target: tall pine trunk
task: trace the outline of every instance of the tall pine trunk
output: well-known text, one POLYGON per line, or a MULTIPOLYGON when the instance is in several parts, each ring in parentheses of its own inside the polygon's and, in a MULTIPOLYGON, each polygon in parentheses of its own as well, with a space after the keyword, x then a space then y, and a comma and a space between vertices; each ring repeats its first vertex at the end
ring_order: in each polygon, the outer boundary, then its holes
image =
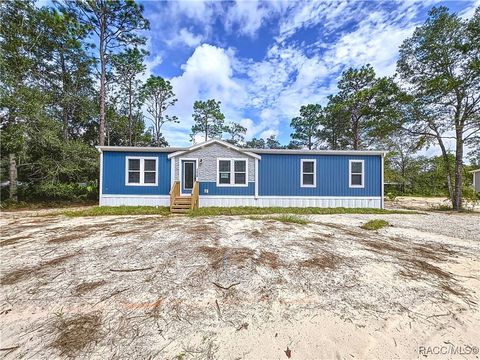
POLYGON ((16 202, 18 201, 17 192, 17 167, 16 163, 15 154, 11 153, 9 155, 9 183, 10 181, 9 188, 9 199, 12 201, 16 202))
POLYGON ((68 101, 64 100, 69 89, 67 82, 67 72, 63 50, 60 50, 60 57, 62 76, 62 88, 63 92, 62 107, 63 129, 63 139, 68 141, 69 118, 68 106, 68 101))
POLYGON ((105 41, 105 35, 106 31, 105 26, 105 15, 103 14, 101 15, 100 38, 100 60, 101 66, 100 89, 99 100, 100 104, 99 125, 99 145, 103 146, 105 142, 105 115, 106 93, 106 64, 105 41))
POLYGON ((441 147, 442 157, 444 163, 446 174, 447 185, 449 193, 449 197, 452 202, 453 207, 455 202, 454 197, 454 191, 452 183, 452 173, 449 160, 448 157, 448 153, 441 137, 437 135, 437 139, 439 143, 440 149, 441 147))
POLYGON ((456 129, 456 145, 455 168, 455 184, 452 204, 454 210, 461 210, 462 206, 462 187, 463 183, 462 179, 463 163, 463 129, 456 129))

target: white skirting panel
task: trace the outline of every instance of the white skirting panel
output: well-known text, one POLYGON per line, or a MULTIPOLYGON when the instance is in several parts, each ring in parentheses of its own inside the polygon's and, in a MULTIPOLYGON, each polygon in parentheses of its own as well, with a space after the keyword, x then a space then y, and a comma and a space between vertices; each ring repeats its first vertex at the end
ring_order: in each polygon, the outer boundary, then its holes
POLYGON ((170 199, 169 195, 163 195, 159 196, 153 195, 108 195, 104 194, 100 196, 99 206, 104 206, 166 206, 170 206, 170 199))
POLYGON ((200 196, 199 207, 210 207, 214 206, 221 207, 245 206, 264 207, 335 207, 358 208, 381 208, 381 197, 257 197, 259 198, 244 196, 200 196))
MULTIPOLYGON (((199 207, 225 207, 242 206, 265 207, 335 207, 358 208, 381 208, 381 197, 260 197, 256 198, 253 196, 200 196, 199 207)), ((102 195, 100 198, 100 206, 169 206, 170 199, 168 195, 157 196, 153 195, 102 195)))

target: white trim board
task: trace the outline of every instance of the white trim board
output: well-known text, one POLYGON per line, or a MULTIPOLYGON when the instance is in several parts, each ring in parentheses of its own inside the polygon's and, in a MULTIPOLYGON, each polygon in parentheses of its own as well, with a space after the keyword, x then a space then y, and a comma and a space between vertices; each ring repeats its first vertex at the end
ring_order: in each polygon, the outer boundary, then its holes
POLYGON ((301 159, 300 164, 300 187, 305 188, 314 188, 316 187, 317 169, 316 163, 316 159, 301 159), (313 184, 304 184, 304 174, 312 174, 312 173, 304 173, 303 168, 303 164, 306 162, 313 162, 313 179, 313 184))
POLYGON ((173 158, 181 155, 195 150, 201 148, 208 146, 215 143, 234 150, 238 152, 242 153, 246 155, 257 159, 261 159, 261 156, 259 155, 238 147, 227 142, 216 139, 212 139, 198 144, 196 144, 186 149, 185 149, 168 154, 168 158, 173 158))
MULTIPOLYGON (((195 163, 195 177, 194 182, 198 180, 198 159, 196 158, 179 158, 178 161, 178 171, 179 177, 178 177, 180 184, 180 195, 183 196, 187 196, 191 194, 189 193, 182 193, 183 187, 182 171, 183 169, 182 165, 182 161, 194 161, 195 163)), ((171 161, 175 161, 173 158, 171 161)))
MULTIPOLYGON (((152 156, 149 157, 145 156, 125 156, 125 187, 132 186, 158 186, 159 172, 159 164, 158 157, 152 156), (144 183, 145 173, 145 160, 155 160, 155 183, 144 183), (129 165, 129 160, 139 160, 139 183, 129 183, 129 173, 130 172, 129 165)), ((137 172, 137 170, 132 170, 132 172, 137 172)), ((151 170, 146 172, 152 172, 151 170)))
POLYGON ((349 162, 349 172, 348 170, 349 178, 349 187, 352 188, 364 188, 365 186, 365 163, 363 159, 355 160, 357 159, 350 159, 349 162), (361 163, 362 165, 362 172, 360 173, 352 173, 352 163, 361 163), (360 185, 356 184, 352 184, 352 175, 361 175, 361 180, 362 180, 360 185))

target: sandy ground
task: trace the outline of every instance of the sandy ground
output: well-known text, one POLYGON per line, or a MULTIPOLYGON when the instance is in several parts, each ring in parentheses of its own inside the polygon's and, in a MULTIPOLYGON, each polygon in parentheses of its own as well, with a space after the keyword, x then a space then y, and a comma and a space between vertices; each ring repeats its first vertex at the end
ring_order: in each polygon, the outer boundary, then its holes
MULTIPOLYGON (((385 207, 392 209, 406 209, 421 210, 425 210, 425 211, 438 209, 444 207, 452 207, 450 199, 443 197, 423 197, 403 196, 399 196, 393 201, 385 200, 385 207)), ((464 202, 464 208, 470 211, 476 212, 480 212, 480 200, 477 200, 475 203, 471 202, 464 202)))
POLYGON ((0 246, 1 256, 1 356, 10 359, 74 358, 113 359, 322 359, 383 359, 450 358, 477 359, 480 345, 480 216, 471 213, 461 214, 432 213, 401 215, 326 215, 303 216, 310 221, 307 225, 281 223, 276 220, 241 217, 192 218, 181 216, 162 217, 156 216, 69 218, 58 216, 39 216, 26 212, 2 213, 0 246), (363 230, 359 226, 373 218, 385 219, 392 225, 378 231, 363 230), (445 355, 432 355, 439 348, 450 352, 445 355), (451 354, 454 349, 464 354, 451 354))

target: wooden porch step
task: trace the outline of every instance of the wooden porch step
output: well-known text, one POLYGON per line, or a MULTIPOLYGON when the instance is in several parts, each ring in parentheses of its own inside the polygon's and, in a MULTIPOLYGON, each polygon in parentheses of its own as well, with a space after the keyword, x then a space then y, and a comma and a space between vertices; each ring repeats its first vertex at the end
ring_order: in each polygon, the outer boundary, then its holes
POLYGON ((189 197, 178 197, 174 199, 174 204, 191 204, 191 198, 189 197))
POLYGON ((180 208, 172 207, 171 209, 171 213, 187 213, 189 211, 190 207, 188 208, 180 208))
POLYGON ((179 208, 179 209, 181 208, 184 209, 182 208, 189 209, 191 206, 190 202, 189 204, 182 204, 174 203, 172 207, 173 208, 179 208))

